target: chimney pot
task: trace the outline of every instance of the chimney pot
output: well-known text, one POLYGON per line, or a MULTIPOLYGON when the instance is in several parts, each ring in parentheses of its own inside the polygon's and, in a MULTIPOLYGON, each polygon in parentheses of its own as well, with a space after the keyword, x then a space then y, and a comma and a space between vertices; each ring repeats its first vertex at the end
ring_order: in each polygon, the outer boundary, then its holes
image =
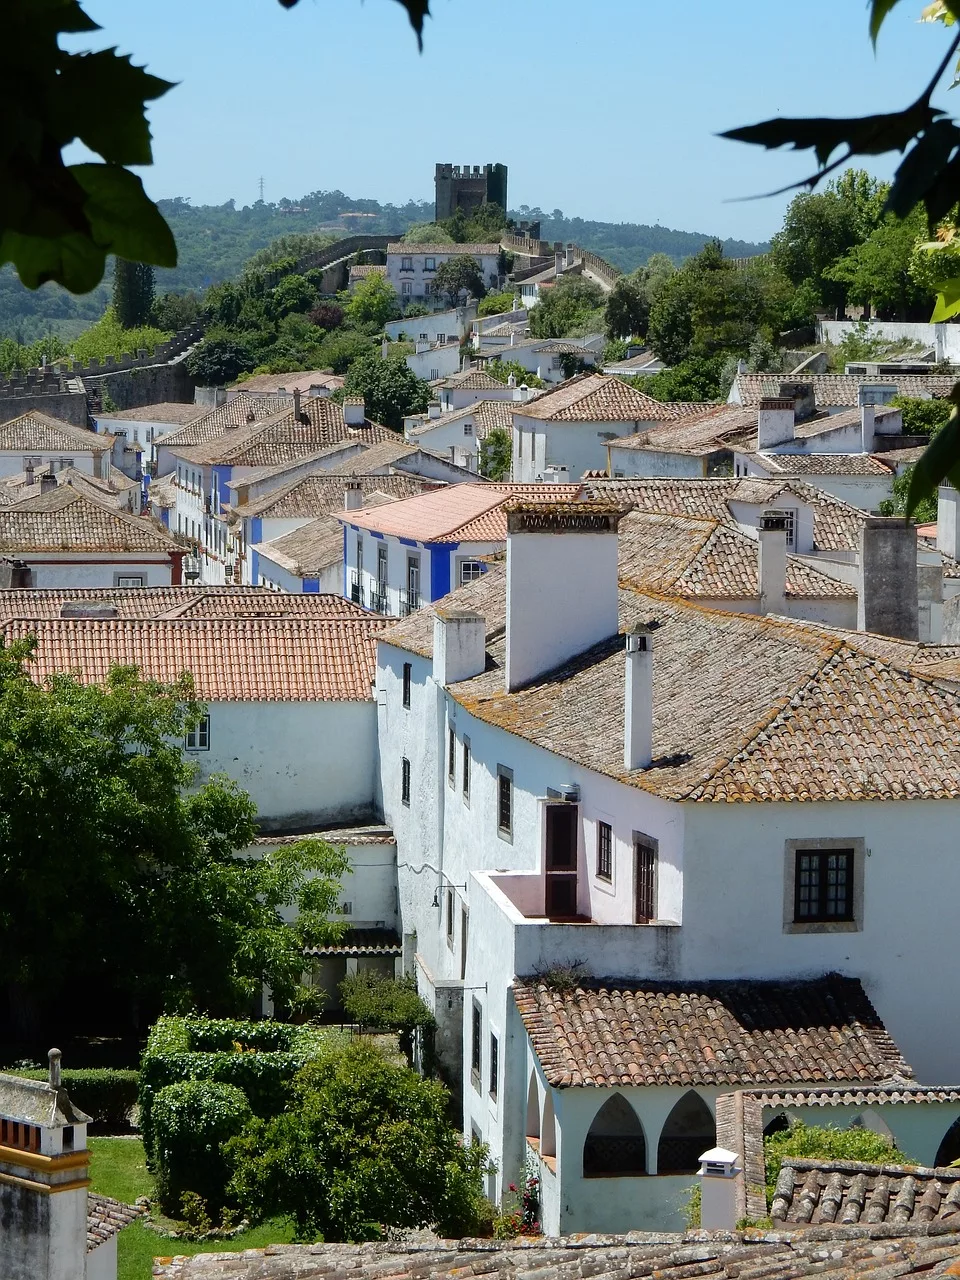
POLYGON ((758 450, 763 451, 794 440, 795 413, 795 403, 793 398, 783 397, 762 397, 758 409, 758 450))
POLYGON ((960 559, 960 497, 960 492, 950 484, 943 484, 938 491, 937 532, 937 550, 956 559, 960 559))
POLYGON ((343 421, 345 426, 363 426, 365 422, 365 405, 362 398, 351 398, 343 400, 343 421))
POLYGON ((301 414, 301 392, 299 388, 294 388, 293 393, 293 403, 295 419, 300 420, 301 414))
POLYGON ((346 481, 344 488, 344 509, 348 511, 362 508, 363 504, 363 491, 361 480, 352 479, 346 481))
POLYGON ((860 407, 861 421, 861 449, 864 454, 872 453, 874 446, 876 406, 864 404, 860 407))
POLYGON ((436 611, 434 623, 433 675, 435 681, 441 687, 471 678, 482 673, 486 665, 486 623, 483 615, 472 610, 449 608, 436 611))
POLYGON ((433 420, 439 418, 441 415, 442 410, 440 402, 436 400, 431 400, 428 404, 428 419, 433 420))

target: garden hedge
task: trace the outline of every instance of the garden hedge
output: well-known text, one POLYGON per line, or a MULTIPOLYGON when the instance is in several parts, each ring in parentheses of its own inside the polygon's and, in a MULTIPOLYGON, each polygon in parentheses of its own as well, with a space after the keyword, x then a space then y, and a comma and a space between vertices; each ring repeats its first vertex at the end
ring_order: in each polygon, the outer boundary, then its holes
POLYGON ((231 1085, 207 1080, 192 1080, 169 1085, 158 1091, 153 1101, 152 1122, 154 1148, 152 1154, 157 1171, 156 1190, 161 1209, 170 1216, 181 1217, 183 1192, 191 1191, 202 1197, 208 1210, 218 1217, 226 1202, 226 1185, 231 1173, 222 1153, 222 1144, 240 1132, 252 1116, 250 1106, 242 1090, 231 1085))

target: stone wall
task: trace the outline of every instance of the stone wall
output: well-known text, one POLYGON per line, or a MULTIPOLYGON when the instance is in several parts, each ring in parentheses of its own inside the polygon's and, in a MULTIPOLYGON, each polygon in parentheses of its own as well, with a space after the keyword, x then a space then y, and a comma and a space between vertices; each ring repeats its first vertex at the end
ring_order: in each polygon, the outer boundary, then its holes
POLYGON ((0 423, 5 423, 31 411, 36 411, 79 427, 88 427, 87 397, 81 392, 64 392, 22 391, 12 394, 0 389, 0 423))

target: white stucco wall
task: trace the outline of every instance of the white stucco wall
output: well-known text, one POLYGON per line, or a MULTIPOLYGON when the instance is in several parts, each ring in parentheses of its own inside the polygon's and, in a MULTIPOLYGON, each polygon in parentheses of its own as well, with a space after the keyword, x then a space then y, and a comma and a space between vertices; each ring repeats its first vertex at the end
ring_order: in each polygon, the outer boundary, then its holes
POLYGON ((706 458, 693 455, 643 449, 620 448, 610 444, 609 451, 610 475, 617 477, 642 477, 703 478, 707 473, 706 458))
POLYGON ((350 525, 348 513, 345 517, 346 537, 345 587, 339 587, 349 599, 358 563, 358 543, 362 541, 362 564, 360 579, 363 590, 361 604, 371 610, 374 593, 379 593, 378 575, 379 547, 385 547, 387 552, 386 603, 383 612, 392 617, 402 616, 401 600, 407 590, 408 558, 420 556, 420 603, 425 604, 432 602, 434 585, 438 582, 438 599, 459 584, 459 566, 464 561, 472 561, 503 549, 504 542, 472 542, 433 544, 404 540, 392 535, 375 536, 373 532, 350 525), (449 579, 445 568, 439 578, 434 573, 434 558, 449 561, 449 579))
POLYGON ((607 470, 607 445, 615 438, 635 434, 643 425, 636 422, 547 422, 524 416, 519 407, 514 416, 513 476, 516 481, 535 482, 543 480, 550 465, 567 467, 572 481, 577 481, 587 469, 607 470))
POLYGON ((366 817, 376 808, 379 789, 375 707, 373 702, 290 702, 210 702, 210 750, 188 752, 200 769, 199 783, 218 772, 226 773, 249 791, 257 806, 261 823, 268 827, 304 828, 366 817))
POLYGON ((459 345, 447 343, 439 346, 431 346, 421 352, 409 354, 405 358, 406 365, 417 377, 429 381, 447 377, 459 371, 460 367, 459 345))
POLYGON ((86 1269, 84 1275, 84 1280, 116 1280, 118 1261, 118 1237, 115 1233, 105 1242, 86 1254, 86 1269))
POLYGON ((117 576, 139 576, 143 578, 143 586, 169 586, 172 582, 172 561, 167 557, 151 561, 131 558, 125 561, 119 554, 97 553, 56 556, 52 553, 39 553, 35 556, 28 552, 18 552, 17 556, 29 564, 34 575, 35 588, 60 589, 87 587, 105 588, 117 586, 117 576))

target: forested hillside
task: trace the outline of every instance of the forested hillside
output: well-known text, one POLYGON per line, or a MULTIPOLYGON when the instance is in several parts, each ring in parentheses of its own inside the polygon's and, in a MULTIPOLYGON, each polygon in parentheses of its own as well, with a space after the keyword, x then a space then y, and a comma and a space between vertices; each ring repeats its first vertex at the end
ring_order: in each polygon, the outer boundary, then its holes
MULTIPOLYGON (((195 206, 181 197, 158 202, 176 237, 180 260, 176 270, 156 270, 157 292, 198 290, 237 276, 247 261, 258 251, 281 236, 300 236, 323 231, 333 238, 345 235, 401 232, 413 225, 433 220, 433 201, 410 201, 401 207, 333 192, 314 192, 297 200, 284 199, 275 204, 260 203, 236 209, 233 200, 219 206, 195 206)), ((544 239, 574 240, 629 271, 655 253, 665 253, 678 263, 701 249, 709 236, 638 224, 617 224, 563 218, 557 209, 550 215, 525 207, 513 213, 516 218, 541 218, 544 239)), ((0 268, 0 336, 12 336, 28 343, 52 331, 69 340, 101 315, 109 299, 108 285, 78 298, 51 284, 35 292, 23 289, 10 267, 0 268)), ((749 256, 767 247, 727 240, 723 245, 728 256, 749 256)))

